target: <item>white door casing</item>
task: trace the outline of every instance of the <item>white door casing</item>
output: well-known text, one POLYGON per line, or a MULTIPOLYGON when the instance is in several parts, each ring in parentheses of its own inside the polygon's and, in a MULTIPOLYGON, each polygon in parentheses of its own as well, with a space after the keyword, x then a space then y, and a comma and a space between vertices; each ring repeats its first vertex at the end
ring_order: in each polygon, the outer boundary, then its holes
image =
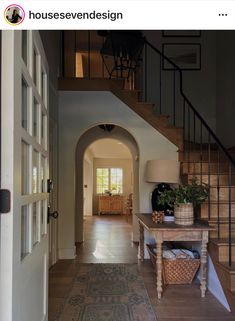
MULTIPOLYGON (((58 180, 57 182, 58 173, 57 140, 57 124, 51 119, 49 119, 49 149, 50 153, 49 158, 49 176, 53 183, 53 187, 49 195, 49 199, 50 213, 57 211, 58 207, 58 180)), ((58 256, 57 250, 58 248, 58 220, 52 217, 49 222, 48 230, 49 238, 49 268, 57 262, 58 256)))
POLYGON ((47 224, 47 214, 48 194, 46 189, 48 173, 48 66, 39 33, 35 31, 2 31, 2 143, 1 158, 2 188, 9 189, 11 193, 11 208, 10 213, 1 215, 1 228, 0 313, 0 320, 9 321, 44 321, 48 319, 47 307, 48 293, 48 247, 47 224))

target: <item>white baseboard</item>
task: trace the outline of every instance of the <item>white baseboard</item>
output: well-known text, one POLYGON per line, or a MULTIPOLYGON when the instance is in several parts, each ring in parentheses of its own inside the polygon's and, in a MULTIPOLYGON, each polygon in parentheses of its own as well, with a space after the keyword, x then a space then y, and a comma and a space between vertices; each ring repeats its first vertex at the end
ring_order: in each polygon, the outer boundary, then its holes
POLYGON ((48 321, 48 314, 47 314, 43 316, 42 321, 48 321))

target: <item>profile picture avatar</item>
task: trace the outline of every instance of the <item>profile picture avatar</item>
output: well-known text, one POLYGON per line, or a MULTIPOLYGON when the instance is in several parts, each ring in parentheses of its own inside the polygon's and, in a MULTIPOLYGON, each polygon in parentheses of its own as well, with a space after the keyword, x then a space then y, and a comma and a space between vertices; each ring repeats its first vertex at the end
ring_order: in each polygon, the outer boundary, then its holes
POLYGON ((11 4, 13 5, 10 5, 6 8, 4 13, 4 17, 7 23, 11 24, 12 25, 18 25, 23 22, 25 15, 24 9, 20 6, 15 4, 11 4))

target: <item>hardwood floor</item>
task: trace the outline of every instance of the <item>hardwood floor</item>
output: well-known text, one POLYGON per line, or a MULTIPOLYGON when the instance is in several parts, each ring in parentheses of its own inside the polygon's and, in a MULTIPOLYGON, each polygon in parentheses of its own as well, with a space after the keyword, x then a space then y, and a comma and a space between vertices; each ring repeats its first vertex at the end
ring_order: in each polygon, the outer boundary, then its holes
POLYGON ((200 298, 199 284, 195 283, 191 285, 175 285, 167 286, 164 290, 163 298, 159 301, 156 297, 155 275, 150 260, 146 260, 143 264, 137 261, 137 245, 131 242, 131 226, 124 217, 117 215, 108 216, 108 215, 101 216, 87 217, 84 222, 85 238, 84 244, 77 244, 77 256, 75 260, 61 260, 50 269, 49 278, 49 321, 54 319, 58 310, 62 306, 64 299, 69 291, 72 283, 73 278, 76 274, 79 263, 131 263, 138 262, 150 299, 158 321, 235 321, 235 315, 228 312, 215 298, 209 291, 204 299, 200 298))

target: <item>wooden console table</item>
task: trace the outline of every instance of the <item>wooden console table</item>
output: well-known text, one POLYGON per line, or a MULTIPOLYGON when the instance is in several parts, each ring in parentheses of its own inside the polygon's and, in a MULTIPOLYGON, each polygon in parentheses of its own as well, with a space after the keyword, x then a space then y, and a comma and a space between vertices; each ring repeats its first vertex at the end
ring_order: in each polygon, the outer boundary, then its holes
POLYGON ((205 293, 207 288, 207 247, 209 231, 215 228, 210 227, 206 221, 199 221, 190 226, 177 225, 173 222, 166 222, 162 224, 157 224, 152 221, 152 214, 136 214, 139 222, 140 240, 139 247, 140 245, 140 258, 142 262, 144 259, 144 229, 148 229, 155 238, 157 247, 156 260, 156 273, 157 281, 156 279, 157 291, 158 299, 161 299, 163 290, 162 285, 162 243, 165 241, 201 241, 201 282, 200 286, 201 292, 201 297, 205 297, 205 293))

